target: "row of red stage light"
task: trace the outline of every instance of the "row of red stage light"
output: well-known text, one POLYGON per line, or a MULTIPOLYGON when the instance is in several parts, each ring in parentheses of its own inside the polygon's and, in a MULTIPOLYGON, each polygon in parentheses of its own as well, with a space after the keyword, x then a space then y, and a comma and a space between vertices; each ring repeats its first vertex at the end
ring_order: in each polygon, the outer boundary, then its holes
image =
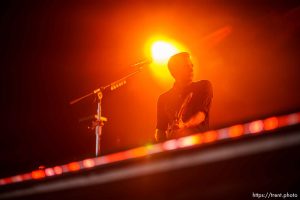
POLYGON ((238 138, 247 135, 252 135, 268 133, 273 130, 280 128, 298 124, 300 123, 300 112, 281 116, 276 116, 243 124, 239 124, 229 127, 197 134, 177 139, 169 140, 165 142, 157 144, 152 144, 108 155, 95 158, 89 158, 81 161, 73 162, 63 165, 36 170, 31 172, 10 177, 0 179, 0 185, 5 185, 32 180, 38 180, 69 173, 76 172, 80 170, 85 170, 96 167, 125 160, 137 158, 172 150, 195 147, 201 145, 218 141, 228 139, 238 138))

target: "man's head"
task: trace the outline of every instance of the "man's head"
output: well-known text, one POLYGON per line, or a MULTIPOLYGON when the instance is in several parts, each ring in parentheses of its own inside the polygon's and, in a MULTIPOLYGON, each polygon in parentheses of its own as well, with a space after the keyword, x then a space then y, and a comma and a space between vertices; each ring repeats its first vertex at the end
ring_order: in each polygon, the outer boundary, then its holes
POLYGON ((176 54, 171 57, 168 62, 168 67, 171 74, 177 82, 180 82, 186 84, 192 82, 193 76, 193 65, 191 61, 189 53, 185 52, 181 52, 181 53, 176 54))

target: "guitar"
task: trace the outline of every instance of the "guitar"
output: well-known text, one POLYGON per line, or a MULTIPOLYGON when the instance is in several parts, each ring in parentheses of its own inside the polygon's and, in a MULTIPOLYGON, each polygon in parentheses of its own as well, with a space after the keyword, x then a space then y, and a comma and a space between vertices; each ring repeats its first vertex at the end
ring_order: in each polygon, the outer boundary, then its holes
POLYGON ((168 127, 166 133, 167 139, 168 139, 174 138, 183 134, 181 132, 185 131, 185 130, 182 126, 184 123, 182 119, 182 116, 185 110, 193 95, 193 94, 191 91, 185 98, 180 108, 176 113, 173 120, 172 119, 172 123, 168 124, 168 127))

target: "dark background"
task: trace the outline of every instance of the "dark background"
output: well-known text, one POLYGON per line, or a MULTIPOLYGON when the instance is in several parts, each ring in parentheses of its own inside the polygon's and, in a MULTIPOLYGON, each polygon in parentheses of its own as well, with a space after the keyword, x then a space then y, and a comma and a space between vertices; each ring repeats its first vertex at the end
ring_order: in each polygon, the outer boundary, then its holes
MULTIPOLYGON (((211 113, 211 128, 217 128, 267 116, 299 111, 300 103, 299 58, 300 4, 295 1, 186 1, 54 1, 1 1, 0 37, 1 73, 1 137, 0 150, 1 176, 7 176, 38 168, 40 165, 51 166, 94 156, 94 132, 87 130, 87 123, 78 123, 78 119, 93 114, 96 110, 96 104, 92 97, 76 105, 70 106, 69 101, 119 78, 132 70, 129 66, 145 58, 145 44, 153 35, 160 34, 182 43, 192 52, 197 70, 196 79, 210 79, 214 88, 214 96, 211 113)), ((104 154, 150 143, 155 129, 156 101, 159 95, 173 85, 163 85, 152 75, 150 70, 146 69, 130 80, 127 85, 112 93, 106 94, 103 101, 103 114, 109 119, 104 128, 102 144, 104 154)))

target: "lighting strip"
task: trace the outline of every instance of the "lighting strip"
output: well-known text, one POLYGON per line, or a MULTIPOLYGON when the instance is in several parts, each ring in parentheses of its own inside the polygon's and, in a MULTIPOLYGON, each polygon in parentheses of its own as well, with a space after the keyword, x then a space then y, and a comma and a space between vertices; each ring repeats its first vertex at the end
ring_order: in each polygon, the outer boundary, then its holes
POLYGON ((50 177, 59 176, 63 174, 84 170, 100 166, 125 160, 148 156, 153 154, 191 147, 223 140, 228 139, 240 138, 246 135, 254 135, 268 133, 279 128, 295 125, 300 123, 300 112, 287 115, 270 117, 262 120, 257 120, 243 124, 239 124, 225 128, 192 135, 176 139, 169 140, 165 142, 157 144, 152 144, 116 153, 95 158, 90 158, 80 161, 73 162, 63 165, 36 170, 28 173, 13 176, 0 179, 0 186, 32 180, 38 180, 50 177))

